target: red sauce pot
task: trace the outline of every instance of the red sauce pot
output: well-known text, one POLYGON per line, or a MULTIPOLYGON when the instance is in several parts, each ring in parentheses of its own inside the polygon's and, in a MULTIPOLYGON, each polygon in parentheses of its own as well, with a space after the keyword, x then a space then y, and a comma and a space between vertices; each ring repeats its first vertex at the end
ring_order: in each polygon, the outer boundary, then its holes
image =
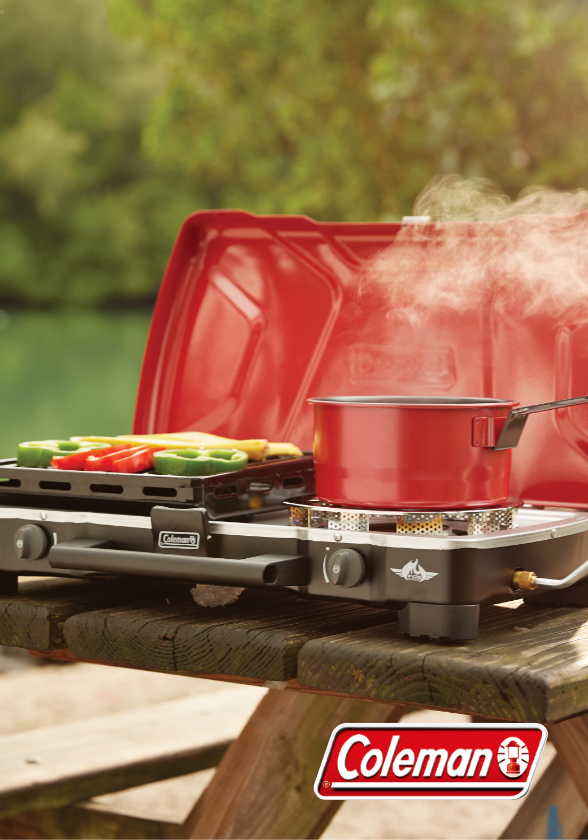
POLYGON ((511 459, 510 449, 516 446, 530 414, 588 403, 588 396, 517 408, 518 402, 505 399, 382 396, 313 398, 308 401, 315 406, 314 458, 317 496, 324 501, 343 506, 392 509, 441 510, 499 506, 508 500, 511 459))
MULTIPOLYGON (((510 448, 494 449, 510 411, 519 404, 511 400, 429 397, 367 396, 313 398, 308 401, 315 406, 314 457, 317 495, 321 500, 338 505, 370 508, 439 510, 499 506, 508 500, 511 459, 510 448)), ((526 418, 526 412, 519 420, 519 437, 526 418)))

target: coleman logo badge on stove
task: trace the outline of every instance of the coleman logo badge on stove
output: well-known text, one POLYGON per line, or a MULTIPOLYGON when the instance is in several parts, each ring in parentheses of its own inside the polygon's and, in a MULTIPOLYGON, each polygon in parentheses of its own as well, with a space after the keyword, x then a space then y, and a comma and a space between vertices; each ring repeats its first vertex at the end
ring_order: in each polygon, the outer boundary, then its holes
POLYGON ((199 545, 200 537, 199 533, 188 532, 166 531, 161 531, 159 535, 158 546, 165 548, 192 549, 198 549, 199 545))
POLYGON ((315 792, 321 799, 432 798, 472 798, 517 799, 527 794, 548 734, 541 724, 347 724, 337 726, 331 736, 315 785, 315 792))
POLYGON ((420 582, 427 581, 438 575, 438 573, 427 572, 419 563, 417 559, 410 561, 400 569, 394 568, 391 567, 391 571, 408 581, 416 581, 420 582))

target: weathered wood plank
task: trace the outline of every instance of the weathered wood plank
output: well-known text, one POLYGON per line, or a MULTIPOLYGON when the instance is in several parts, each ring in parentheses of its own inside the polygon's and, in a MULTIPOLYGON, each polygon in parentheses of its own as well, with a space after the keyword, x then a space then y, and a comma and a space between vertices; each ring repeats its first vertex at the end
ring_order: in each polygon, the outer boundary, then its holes
MULTIPOLYGON (((204 673, 192 671, 175 671, 174 674, 196 678, 203 678, 212 680, 222 683, 232 683, 264 688, 277 688, 286 692, 294 692, 333 697, 344 699, 360 699, 350 693, 329 691, 300 685, 295 677, 286 681, 272 681, 236 675, 204 673)), ((73 656, 70 650, 69 648, 47 652, 28 651, 31 655, 52 660, 72 662, 82 662, 102 665, 106 667, 114 667, 133 668, 133 666, 110 661, 101 661, 82 659, 73 656)), ((492 723, 509 722, 501 718, 477 715, 472 717, 474 722, 488 722, 492 723)), ((406 714, 411 710, 431 708, 430 704, 422 704, 414 702, 405 704, 406 714)), ((390 706, 395 705, 394 701, 384 699, 362 698, 369 702, 386 704, 390 706)), ((448 709, 438 706, 434 708, 442 711, 455 712, 455 709, 448 709)), ((153 668, 149 669, 144 668, 140 670, 149 670, 160 673, 170 673, 153 668)))
POLYGON ((295 676, 298 652, 311 639, 345 631, 349 632, 388 621, 391 612, 343 602, 304 599, 294 594, 247 589, 235 604, 210 610, 193 604, 179 610, 172 607, 138 608, 118 607, 73 615, 65 624, 64 635, 72 654, 83 659, 112 661, 136 667, 162 670, 236 675, 274 681, 285 681, 295 676))
POLYGON ((176 837, 181 826, 176 823, 148 819, 114 812, 101 808, 95 803, 84 803, 73 806, 26 813, 0 821, 0 840, 46 840, 54 838, 66 840, 151 840, 171 840, 176 837))
POLYGON ((123 604, 154 604, 162 603, 167 606, 172 602, 193 603, 189 591, 189 585, 162 583, 148 580, 138 581, 125 579, 84 581, 50 579, 43 581, 21 582, 18 594, 0 595, 0 644, 42 651, 67 647, 63 632, 65 621, 77 612, 123 604))
POLYGON ((556 755, 541 777, 534 785, 522 802, 519 809, 501 836, 501 840, 518 840, 522 838, 529 840, 543 840, 543 838, 580 838, 584 828, 588 822, 588 809, 572 780, 556 755))
POLYGON ((46 591, 0 598, 0 629, 4 621, 5 635, 0 631, 0 643, 23 645, 40 650, 69 645, 78 658, 178 673, 223 674, 250 679, 286 681, 297 675, 300 685, 310 690, 357 696, 367 699, 449 709, 503 719, 554 722, 588 711, 588 609, 523 607, 513 610, 494 607, 484 608, 479 638, 471 643, 445 645, 402 639, 388 612, 342 602, 303 599, 289 592, 246 591, 235 605, 211 610, 195 606, 185 589, 176 601, 161 592, 138 589, 135 581, 115 581, 101 593, 96 588, 107 584, 58 582, 46 591))
POLYGON ((281 692, 272 690, 261 702, 239 737, 228 750, 213 778, 188 817, 179 836, 193 838, 313 838, 321 836, 342 802, 320 800, 314 794, 313 785, 330 735, 334 727, 343 722, 369 723, 399 720, 403 712, 401 707, 351 700, 281 692))
POLYGON ((24 812, 64 806, 96 796, 208 768, 217 764, 229 745, 238 735, 264 694, 248 688, 234 688, 140 708, 103 717, 3 736, 0 740, 0 819, 24 812))
POLYGON ((434 707, 510 720, 554 722, 588 711, 588 609, 556 608, 538 609, 524 605, 515 610, 489 607, 483 609, 478 639, 471 642, 449 645, 400 638, 396 623, 309 641, 299 653, 298 682, 310 688, 345 693, 367 698, 434 707))
POLYGON ((557 750, 559 760, 566 770, 588 808, 588 715, 571 719, 549 727, 549 738, 557 750))

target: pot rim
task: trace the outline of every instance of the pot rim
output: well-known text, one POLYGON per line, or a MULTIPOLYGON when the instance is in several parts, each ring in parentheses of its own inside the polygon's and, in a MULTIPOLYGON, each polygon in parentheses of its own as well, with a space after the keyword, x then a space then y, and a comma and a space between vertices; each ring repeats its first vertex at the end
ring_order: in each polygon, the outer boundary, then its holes
POLYGON ((340 396, 312 397, 307 400, 309 404, 318 405, 334 405, 356 407, 370 406, 383 408, 400 407, 415 409, 431 408, 440 409, 449 409, 462 408, 466 409, 481 408, 498 408, 503 407, 510 410, 520 404, 517 400, 504 400, 491 398, 453 397, 427 396, 381 396, 340 396))

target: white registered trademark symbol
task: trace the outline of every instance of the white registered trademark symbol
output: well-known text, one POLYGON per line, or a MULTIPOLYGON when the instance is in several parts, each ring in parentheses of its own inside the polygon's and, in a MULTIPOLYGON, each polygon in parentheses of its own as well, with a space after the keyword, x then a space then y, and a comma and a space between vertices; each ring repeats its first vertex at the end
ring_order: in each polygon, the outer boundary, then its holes
POLYGON ((328 781, 324 781, 323 783, 323 787, 327 788, 330 787, 330 782, 328 781))

